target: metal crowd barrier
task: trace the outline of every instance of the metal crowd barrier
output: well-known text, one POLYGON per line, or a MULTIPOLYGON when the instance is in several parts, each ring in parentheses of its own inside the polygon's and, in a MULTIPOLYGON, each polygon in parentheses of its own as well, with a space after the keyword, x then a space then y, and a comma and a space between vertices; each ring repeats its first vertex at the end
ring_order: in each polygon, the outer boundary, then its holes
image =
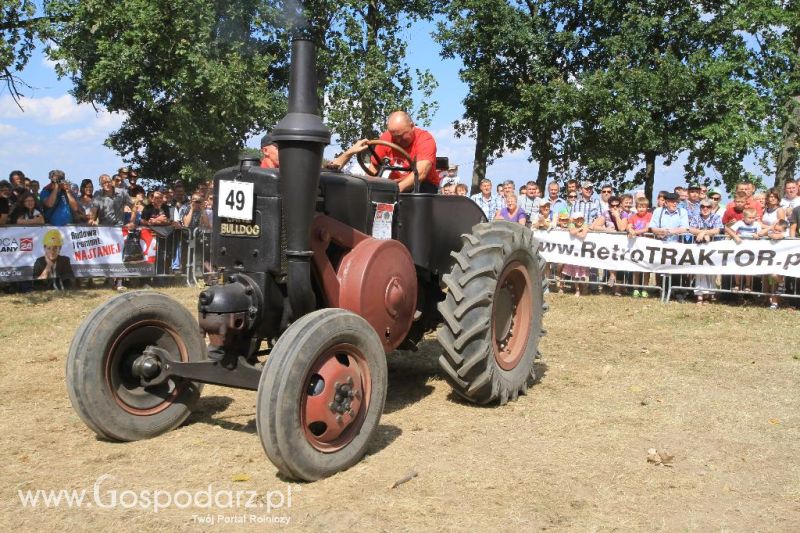
MULTIPOLYGON (((776 285, 776 291, 764 290, 763 278, 769 276, 741 276, 742 278, 753 277, 753 288, 746 291, 735 285, 735 275, 715 275, 712 287, 695 287, 696 274, 659 274, 640 271, 642 282, 637 284, 631 283, 634 271, 616 271, 616 281, 611 285, 611 271, 587 267, 590 272, 590 277, 587 281, 570 278, 568 282, 563 276, 557 277, 549 275, 544 280, 548 287, 557 286, 558 283, 572 285, 578 283, 597 288, 597 293, 604 287, 623 288, 657 293, 661 302, 668 303, 675 294, 678 300, 683 301, 688 293, 696 294, 701 291, 705 294, 739 297, 766 297, 775 296, 800 301, 800 279, 783 275, 783 282, 776 285)), ((695 236, 689 233, 680 236, 680 242, 692 245, 695 241, 695 236)), ((565 264, 548 263, 550 274, 559 271, 558 267, 565 264)), ((723 240, 729 238, 724 235, 716 235, 713 240, 723 240)), ((650 233, 644 233, 643 237, 655 237, 650 233)), ((624 232, 607 232, 610 233, 625 234, 624 232)))
POLYGON ((188 252, 186 264, 186 270, 187 282, 196 285, 200 279, 205 280, 207 275, 213 272, 211 261, 211 230, 198 227, 192 230, 190 238, 188 242, 188 252))
MULTIPOLYGON (((743 283, 748 278, 752 278, 753 287, 745 290, 744 283, 737 285, 736 275, 721 275, 713 276, 713 285, 698 287, 696 282, 699 275, 689 274, 664 275, 668 280, 666 293, 664 301, 668 302, 672 297, 674 291, 677 295, 675 299, 684 300, 688 293, 707 295, 725 295, 737 297, 767 297, 776 296, 780 298, 796 299, 800 300, 800 284, 797 277, 781 276, 783 281, 776 284, 776 291, 764 290, 767 286, 764 282, 764 278, 771 277, 763 275, 740 275, 743 283)), ((695 244, 695 236, 687 233, 682 236, 682 242, 688 244, 695 244)), ((717 235, 713 237, 714 241, 729 239, 723 235, 717 235)))
MULTIPOLYGON (((648 295, 654 293, 660 301, 665 302, 668 289, 666 276, 648 272, 615 271, 616 279, 612 286, 610 282, 611 271, 586 267, 590 270, 590 278, 585 281, 571 278, 567 283, 563 276, 557 278, 547 276, 544 281, 548 287, 566 283, 571 284, 581 283, 596 288, 597 292, 601 291, 603 287, 615 288, 623 288, 642 291, 647 291, 648 295), (640 274, 641 283, 633 283, 633 274, 640 274)), ((551 273, 567 263, 548 263, 551 273)), ((642 236, 653 237, 653 234, 642 234, 642 236)), ((622 234, 622 232, 608 232, 622 234)))

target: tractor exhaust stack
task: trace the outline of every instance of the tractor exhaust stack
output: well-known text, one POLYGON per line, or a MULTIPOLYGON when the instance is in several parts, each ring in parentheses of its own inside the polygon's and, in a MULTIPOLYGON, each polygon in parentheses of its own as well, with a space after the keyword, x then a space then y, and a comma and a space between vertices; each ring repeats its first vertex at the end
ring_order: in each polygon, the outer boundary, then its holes
POLYGON ((321 120, 318 108, 315 46, 310 36, 303 32, 296 32, 292 40, 292 50, 288 110, 287 114, 276 126, 270 134, 279 147, 283 220, 286 233, 287 285, 292 319, 296 319, 316 309, 316 301, 311 282, 310 259, 313 253, 310 244, 310 229, 315 207, 324 147, 330 143, 331 133, 321 120))

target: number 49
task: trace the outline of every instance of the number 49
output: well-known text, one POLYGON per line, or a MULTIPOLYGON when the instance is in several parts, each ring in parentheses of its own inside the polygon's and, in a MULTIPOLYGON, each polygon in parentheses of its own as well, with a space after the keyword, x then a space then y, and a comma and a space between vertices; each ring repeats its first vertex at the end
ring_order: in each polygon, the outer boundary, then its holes
POLYGON ((243 191, 239 190, 235 191, 231 190, 227 196, 225 201, 226 205, 232 209, 239 211, 243 210, 245 201, 245 195, 243 191))

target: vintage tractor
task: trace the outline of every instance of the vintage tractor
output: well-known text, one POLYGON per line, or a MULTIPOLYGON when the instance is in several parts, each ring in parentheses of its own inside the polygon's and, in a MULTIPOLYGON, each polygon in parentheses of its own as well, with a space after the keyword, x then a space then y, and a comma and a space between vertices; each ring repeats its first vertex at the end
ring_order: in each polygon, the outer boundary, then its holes
MULTIPOLYGON (((293 39, 288 113, 271 133, 279 147, 281 170, 259 168, 257 160, 242 160, 238 166, 219 171, 214 179, 213 262, 222 280, 200 292, 198 305, 199 323, 182 305, 155 291, 138 291, 117 296, 86 316, 71 344, 67 364, 67 382, 71 403, 84 422, 102 438, 124 441, 150 438, 175 428, 187 418, 206 383, 257 391, 256 419, 259 437, 269 458, 286 477, 314 481, 347 468, 361 459, 380 420, 387 392, 387 353, 396 349, 413 349, 437 324, 443 374, 460 396, 478 404, 513 401, 532 384, 543 310, 541 265, 531 232, 516 223, 486 222, 481 210, 466 197, 400 192, 392 180, 321 170, 322 153, 331 136, 318 115, 314 45, 302 34, 293 39)), ((372 159, 370 170, 379 175, 391 163, 372 159)))

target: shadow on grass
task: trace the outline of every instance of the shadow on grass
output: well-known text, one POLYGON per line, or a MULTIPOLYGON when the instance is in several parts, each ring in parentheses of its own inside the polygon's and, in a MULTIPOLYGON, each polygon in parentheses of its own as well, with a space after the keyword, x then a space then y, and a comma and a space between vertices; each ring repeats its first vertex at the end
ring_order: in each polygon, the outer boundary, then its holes
POLYGON ((388 390, 384 413, 390 413, 401 410, 411 404, 417 403, 432 393, 435 388, 427 383, 430 378, 439 376, 439 369, 437 360, 439 355, 439 343, 434 340, 424 340, 419 344, 417 352, 405 351, 392 352, 388 359, 388 390))
POLYGON ((224 429, 243 432, 253 434, 257 433, 255 417, 255 413, 252 413, 253 418, 245 424, 230 419, 239 418, 248 414, 240 414, 229 416, 217 416, 228 408, 233 401, 231 398, 223 396, 213 396, 203 397, 202 395, 192 413, 183 425, 191 425, 197 423, 201 423, 220 427, 224 429))

